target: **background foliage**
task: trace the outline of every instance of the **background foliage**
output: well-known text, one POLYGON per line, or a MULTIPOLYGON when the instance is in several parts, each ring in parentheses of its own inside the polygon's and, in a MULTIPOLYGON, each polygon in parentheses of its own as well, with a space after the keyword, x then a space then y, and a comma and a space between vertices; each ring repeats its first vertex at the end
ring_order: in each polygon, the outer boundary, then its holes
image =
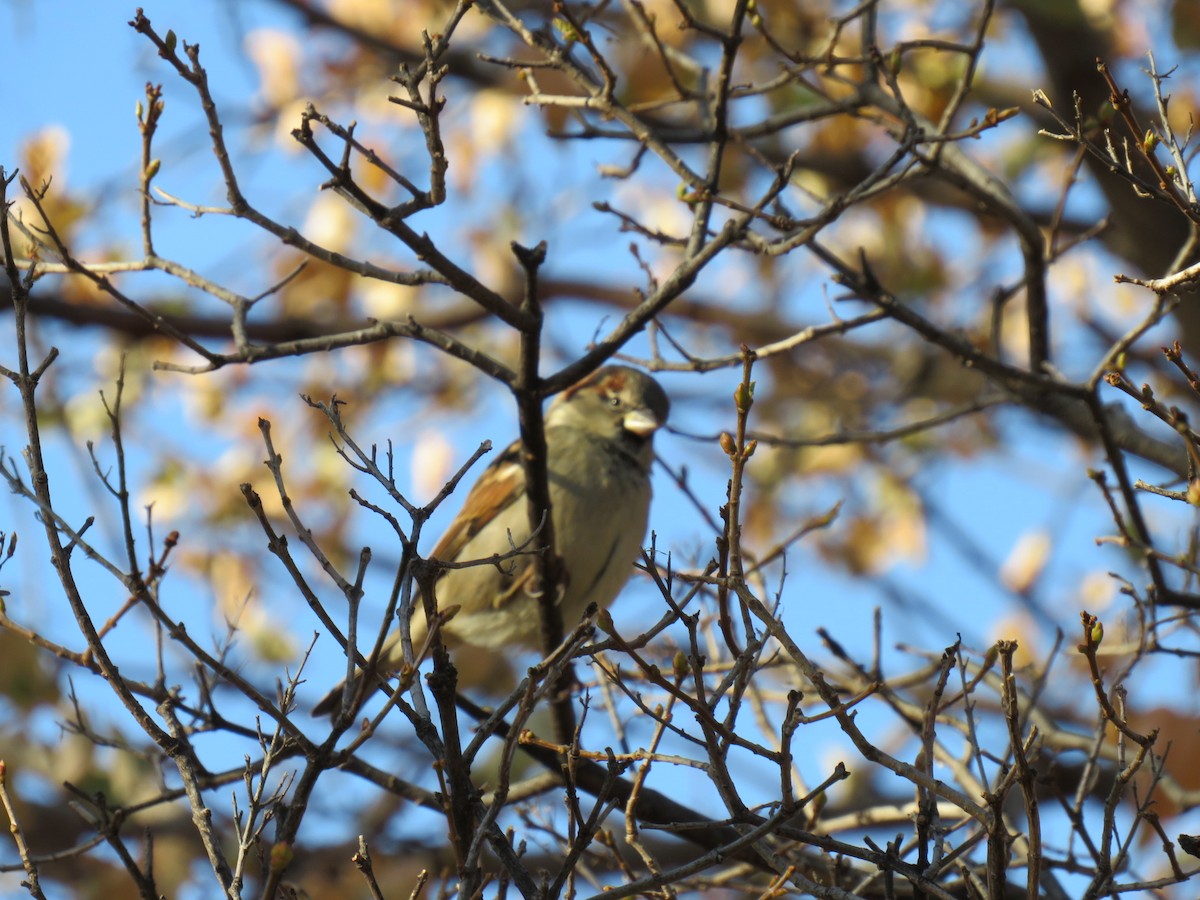
POLYGON ((3 471, 14 495, 4 508, 0 680, 5 809, 16 830, 3 867, 33 895, 407 896, 411 893, 625 896, 692 892, 880 897, 1194 895, 1196 775, 1196 465, 1198 206, 1191 178, 1199 21, 1188 2, 723 2, 479 3, 265 0, 111 15, 135 40, 128 53, 60 26, 91 66, 113 63, 148 81, 135 115, 88 126, 81 91, 63 92, 61 125, 24 132, 5 165, 3 471), (425 552, 460 500, 448 487, 482 443, 538 433, 540 401, 615 355, 653 370, 673 397, 672 431, 661 440, 646 564, 595 632, 565 622, 579 685, 569 693, 565 661, 459 659, 460 710, 446 659, 367 709, 371 724, 311 720, 307 707, 347 670, 342 637, 355 614, 363 656, 411 593, 412 548, 425 552), (81 161, 108 174, 77 184, 69 169, 81 161), (200 48, 186 26, 201 21, 214 35, 200 48))

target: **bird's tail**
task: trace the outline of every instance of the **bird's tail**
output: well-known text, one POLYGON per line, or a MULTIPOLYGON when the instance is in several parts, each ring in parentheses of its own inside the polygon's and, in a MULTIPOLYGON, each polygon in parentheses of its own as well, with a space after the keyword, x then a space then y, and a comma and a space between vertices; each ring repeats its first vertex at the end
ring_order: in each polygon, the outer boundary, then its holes
MULTIPOLYGON (((313 707, 311 713, 315 718, 327 715, 331 717, 336 716, 341 708, 346 682, 342 681, 330 691, 313 707)), ((351 682, 350 689, 350 697, 357 696, 363 676, 362 672, 356 672, 351 682)))

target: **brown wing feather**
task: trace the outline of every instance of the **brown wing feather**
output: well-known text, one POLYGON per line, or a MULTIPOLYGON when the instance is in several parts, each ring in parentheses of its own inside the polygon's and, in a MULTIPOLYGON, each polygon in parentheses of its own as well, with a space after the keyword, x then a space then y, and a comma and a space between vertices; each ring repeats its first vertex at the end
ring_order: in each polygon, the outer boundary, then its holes
POLYGON ((430 554, 434 558, 449 562, 455 561, 467 543, 484 527, 511 504, 524 497, 524 471, 519 459, 519 445, 514 443, 484 471, 469 493, 460 512, 430 554))

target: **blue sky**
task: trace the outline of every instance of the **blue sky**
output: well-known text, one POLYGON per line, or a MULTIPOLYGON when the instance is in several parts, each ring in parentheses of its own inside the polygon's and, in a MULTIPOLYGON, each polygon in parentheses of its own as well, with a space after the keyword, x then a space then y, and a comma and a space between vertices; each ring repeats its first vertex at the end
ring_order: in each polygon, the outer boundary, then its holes
MULTIPOLYGON (((220 186, 192 93, 126 23, 134 11, 122 3, 71 3, 68 18, 49 14, 45 5, 10 4, 2 13, 25 39, 14 42, 5 80, 18 73, 38 72, 36 88, 8 86, 8 125, 0 136, 0 159, 11 167, 23 137, 45 127, 63 127, 71 134, 64 187, 77 192, 104 191, 103 223, 127 237, 133 253, 137 234, 135 175, 139 143, 132 112, 147 80, 164 84, 167 109, 159 145, 166 165, 158 183, 196 202, 222 203, 220 186)), ((975 458, 917 475, 944 503, 950 528, 959 528, 999 563, 1022 534, 1054 523, 1057 549, 1041 591, 1050 598, 1069 596, 1082 571, 1114 565, 1112 551, 1095 551, 1097 497, 1078 485, 1057 480, 1063 471, 1078 468, 1074 442, 1048 435, 1021 413, 1004 414, 1005 428, 1020 448, 1015 455, 975 458), (1078 515, 1057 515, 1064 498, 1082 506, 1078 515), (1042 481, 1009 477, 1044 466, 1042 481)), ((160 32, 172 27, 182 40, 199 41, 217 97, 232 124, 254 108, 259 77, 243 53, 239 33, 282 22, 266 4, 172 4, 145 10, 160 32)), ((986 573, 976 572, 934 531, 927 564, 904 564, 886 575, 889 583, 926 602, 956 607, 969 597, 976 640, 991 640, 986 623, 1013 610, 1012 598, 996 590, 986 573)), ((160 250, 252 288, 262 277, 244 263, 243 229, 222 221, 196 221, 176 210, 163 210, 156 219, 160 250)), ((882 598, 869 583, 830 575, 811 552, 800 547, 791 565, 791 583, 806 597, 836 593, 843 602, 822 606, 822 622, 849 646, 866 651, 870 636, 858 626, 882 598)), ((304 209, 320 176, 303 159, 272 152, 247 155, 248 189, 253 199, 270 207, 304 209)), ((463 458, 485 436, 500 446, 516 432, 497 394, 495 418, 442 421, 463 458)), ((694 545, 694 520, 670 484, 660 478, 654 526, 665 540, 694 545)), ((953 640, 953 633, 938 633, 926 617, 899 616, 886 619, 893 640, 936 646, 953 640)), ((180 432, 191 427, 184 417, 171 428, 197 452, 215 458, 229 448, 223 435, 180 432)), ((181 413, 171 394, 172 374, 158 381, 159 423, 181 413)), ((266 390, 289 387, 286 362, 254 370, 266 390)), ((575 253, 551 258, 563 270, 608 265, 608 259, 575 253)), ((816 282, 797 310, 820 318, 828 286, 816 282)), ((728 397, 737 375, 732 371, 706 376, 702 387, 728 397)), ((682 402, 675 423, 685 430, 712 431, 704 420, 682 402)), ((666 437, 659 449, 673 459, 698 452, 682 438, 666 437)), ((262 149, 261 142, 231 128, 231 147, 262 149)), ((103 379, 88 371, 85 352, 74 357, 81 378, 103 386, 103 379)), ((713 506, 719 502, 724 483, 719 477, 704 483, 713 506)), ((815 515, 836 497, 793 503, 815 515)), ((578 161, 559 154, 547 158, 567 174, 578 161)), ((555 234, 532 221, 526 224, 530 240, 555 234)), ((599 324, 593 321, 579 327, 579 340, 586 340, 599 324)), ((397 414, 403 420, 419 413, 398 401, 397 414)), ((91 338, 72 336, 73 349, 81 350, 91 338)), ((582 199, 566 206, 570 216, 584 207, 582 199)), ((579 153, 591 158, 602 151, 586 145, 579 153)), ((722 459, 709 455, 709 464, 719 473, 722 459)), ((548 198, 541 208, 552 216, 556 205, 548 198)), ((663 379, 686 390, 686 378, 663 379)), ((252 235, 250 246, 266 246, 268 241, 252 235)), ((434 229, 440 224, 437 211, 427 218, 434 229)), ((752 297, 752 283, 739 296, 752 297)), ((602 236, 606 224, 591 225, 602 236)))
MULTIPOLYGON (((981 649, 998 637, 993 624, 1020 609, 1012 596, 996 588, 993 572, 974 569, 951 538, 962 537, 986 550, 985 564, 1000 565, 1021 536, 1045 528, 1054 534, 1054 554, 1037 590, 1038 600, 1066 630, 1077 622, 1080 582, 1089 574, 1117 568, 1132 574, 1118 550, 1095 547, 1094 539, 1113 530, 1098 494, 1083 475, 1084 467, 1101 463, 1097 453, 1047 429, 1023 412, 1000 413, 1002 433, 1012 444, 996 453, 938 464, 937 470, 912 474, 937 499, 946 516, 931 531, 928 561, 903 563, 876 579, 852 579, 832 573, 813 549, 801 546, 791 557, 787 606, 802 644, 817 650, 816 626, 825 626, 853 653, 870 656, 870 617, 876 604, 885 605, 885 642, 891 665, 902 669, 909 657, 890 649, 900 642, 936 651, 954 640, 956 632, 981 649), (944 614, 914 615, 892 605, 892 591, 944 614)), ((137 251, 136 163, 140 146, 133 113, 147 80, 165 85, 167 114, 159 146, 169 164, 160 183, 199 203, 223 202, 192 91, 169 71, 146 42, 126 24, 134 7, 103 0, 65 3, 10 2, 0 8, 0 22, 21 39, 8 41, 0 90, 5 99, 5 126, 0 132, 0 165, 14 166, 24 137, 46 127, 63 127, 71 136, 63 188, 82 193, 102 192, 105 238, 120 234, 137 251)), ((254 109, 259 79, 236 37, 239 31, 284 22, 267 5, 253 2, 148 5, 146 12, 162 32, 172 27, 182 39, 200 43, 217 98, 234 122, 254 109)), ((161 249, 248 290, 267 279, 246 262, 251 251, 270 243, 240 227, 164 210, 157 221, 161 249)), ((323 176, 301 158, 269 151, 246 153, 247 184, 257 203, 301 215, 323 176)), ((154 388, 152 425, 165 426, 163 443, 184 447, 199 460, 216 460, 229 451, 262 455, 259 445, 235 447, 226 433, 205 433, 171 391, 177 375, 162 375, 154 388)), ((450 437, 459 463, 485 437, 501 448, 517 431, 505 397, 495 389, 490 414, 465 418, 455 413, 433 420, 450 437)), ((689 508, 667 479, 659 476, 653 526, 666 546, 693 547, 703 533, 689 508)), ((701 474, 705 499, 715 508, 724 490, 722 459, 716 451, 667 434, 658 449, 671 460, 685 460, 701 474)), ((100 501, 79 450, 56 442, 50 452, 66 478, 67 515, 82 518, 100 501)), ((296 400, 296 369, 282 361, 249 372, 282 416, 313 415, 296 400)), ((575 216, 586 210, 585 198, 548 190, 535 215, 521 225, 529 243, 556 235, 555 215, 575 216)), ((67 331, 63 367, 79 386, 102 387, 111 381, 92 367, 95 336, 67 331)), ((425 411, 398 397, 391 411, 397 425, 363 424, 373 440, 397 439, 402 466, 409 460, 402 438, 420 427, 425 411)), ((730 369, 697 381, 666 375, 667 388, 681 394, 702 389, 728 398, 738 375, 730 369)), ((614 264, 610 254, 576 252, 551 258, 560 271, 605 271, 614 264)), ((0 502, 0 529, 12 522, 31 545, 38 539, 30 511, 11 497, 0 502)), ((795 295, 795 313, 821 321, 829 285, 816 281, 795 295)), ((594 160, 605 151, 585 146, 578 150, 546 150, 547 170, 566 176, 581 158, 594 160)), ((709 406, 678 402, 675 424, 686 431, 712 432, 709 406)), ((73 629, 50 604, 20 610, 66 641, 73 629)), ((640 586, 630 589, 614 611, 618 620, 640 621, 650 593, 640 586)), ((0 393, 0 426, 10 453, 19 450, 13 394, 0 393)), ((135 474, 154 459, 156 434, 142 422, 135 437, 135 474)), ((199 629, 217 630, 203 590, 193 587, 195 605, 184 612, 199 629)), ((839 498, 819 489, 816 496, 789 498, 791 506, 814 516, 839 498)), ((333 681, 339 666, 332 653, 324 652, 309 673, 314 685, 333 681)), ((755 288, 734 269, 713 273, 739 285, 729 302, 747 305, 755 288)), ((581 319, 562 330, 582 347, 600 323, 581 319)), ((232 129, 234 148, 261 150, 270 142, 232 129)), ((304 639, 314 626, 301 615, 287 624, 295 637, 304 639)), ((428 533, 431 541, 459 504, 452 498, 428 533)), ((952 217, 933 222, 931 238, 942 238, 956 227, 952 217)), ((452 228, 439 210, 422 221, 430 230, 452 228)), ((588 221, 598 246, 611 231, 609 223, 588 221)), ((251 422, 257 408, 253 397, 234 410, 251 422)), ((117 585, 97 586, 113 603, 121 600, 117 585)), ((14 581, 28 586, 37 574, 19 569, 14 581)), ((477 198, 466 209, 481 215, 485 205, 477 198)), ((40 723, 48 740, 55 726, 46 718, 40 723)), ((1148 469, 1138 474, 1154 482, 1163 476, 1148 469)), ((1043 621, 1043 651, 1053 639, 1043 621)), ((483 174, 500 178, 501 165, 483 174)), ((132 642, 146 637, 130 628, 132 642)))

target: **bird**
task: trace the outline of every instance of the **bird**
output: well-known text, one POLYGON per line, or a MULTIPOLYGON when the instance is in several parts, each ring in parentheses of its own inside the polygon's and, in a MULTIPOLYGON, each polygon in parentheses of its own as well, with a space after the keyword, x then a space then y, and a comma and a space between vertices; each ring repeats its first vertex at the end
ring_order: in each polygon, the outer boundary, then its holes
MULTIPOLYGON (((591 603, 605 609, 615 599, 631 574, 646 531, 652 494, 650 477, 654 434, 666 423, 670 406, 668 395, 653 377, 627 365, 605 365, 554 397, 544 416, 548 486, 556 551, 562 561, 559 606, 565 627, 574 627, 591 603)), ((435 591, 439 611, 459 608, 440 628, 449 647, 469 645, 506 654, 513 648, 538 648, 541 630, 540 604, 532 583, 533 563, 530 555, 516 555, 502 562, 444 569, 439 573, 435 591)), ((460 511, 431 553, 431 559, 451 563, 491 559, 527 545, 531 535, 521 443, 515 441, 479 475, 460 511)), ((380 653, 379 672, 394 672, 404 663, 398 629, 388 636, 380 653)), ((416 596, 409 630, 415 653, 420 651, 428 632, 423 600, 416 596)), ((340 713, 345 682, 332 689, 313 709, 313 716, 340 713)), ((357 672, 352 697, 363 674, 357 672)))

